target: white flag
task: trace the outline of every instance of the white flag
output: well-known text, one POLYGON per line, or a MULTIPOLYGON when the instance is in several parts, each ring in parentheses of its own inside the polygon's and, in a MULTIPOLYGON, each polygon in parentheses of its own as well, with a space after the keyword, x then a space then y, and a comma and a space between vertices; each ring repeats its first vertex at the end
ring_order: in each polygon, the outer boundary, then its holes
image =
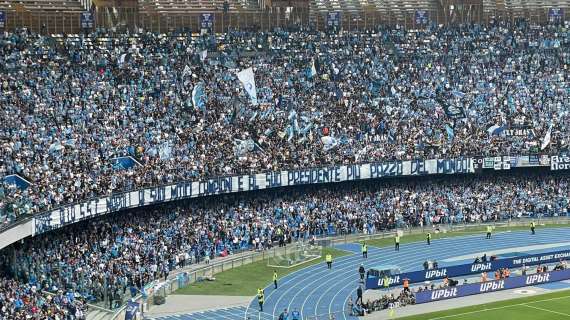
POLYGON ((125 61, 126 55, 128 54, 124 53, 122 54, 121 55, 118 60, 118 64, 121 65, 123 65, 125 61))
POLYGON ((334 62, 332 65, 333 71, 335 75, 338 75, 340 71, 334 64, 334 62))
POLYGON ((323 149, 324 151, 328 151, 336 147, 339 143, 337 139, 333 137, 329 136, 324 136, 320 138, 323 145, 323 149))
POLYGON ((190 74, 191 74, 191 70, 189 66, 187 64, 184 68, 182 77, 183 76, 184 77, 190 74))
POLYGON ((311 78, 314 77, 317 73, 314 60, 313 58, 311 67, 310 76, 311 78))
POLYGON ((541 150, 543 150, 550 144, 551 138, 551 134, 552 126, 551 124, 544 138, 543 139, 541 147, 541 150))
POLYGON ((206 59, 207 55, 207 50, 204 50, 200 52, 200 59, 202 62, 206 59))
POLYGON ((238 75, 237 76, 240 81, 244 86, 245 89, 248 93, 250 97, 252 105, 258 105, 257 100, 256 87, 255 83, 253 70, 251 66, 250 68, 245 69, 236 74, 238 75))

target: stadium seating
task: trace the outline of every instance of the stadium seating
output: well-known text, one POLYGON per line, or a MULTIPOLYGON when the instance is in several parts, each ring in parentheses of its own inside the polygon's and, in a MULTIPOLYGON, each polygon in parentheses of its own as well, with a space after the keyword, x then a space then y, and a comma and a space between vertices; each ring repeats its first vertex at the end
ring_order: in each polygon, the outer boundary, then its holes
MULTIPOLYGON (((412 18, 416 10, 421 10, 434 11, 438 8, 436 2, 432 0, 311 0, 311 13, 313 16, 318 15, 324 16, 329 12, 341 12, 341 19, 344 15, 348 15, 353 19, 363 19, 364 14, 371 13, 388 17, 394 21, 404 22, 412 18)), ((342 24, 346 27, 348 23, 342 24)))
POLYGON ((12 10, 17 11, 39 11, 44 12, 48 11, 67 12, 78 12, 85 11, 84 5, 78 0, 2 0, 0 3, 0 9, 12 10))
MULTIPOLYGON (((0 117, 5 120, 0 127, 0 177, 18 174, 31 182, 26 190, 8 182, 0 182, 0 221, 7 227, 33 214, 98 197, 152 186, 231 175, 355 163, 451 157, 492 157, 500 155, 556 154, 569 151, 570 131, 569 34, 558 26, 499 23, 489 26, 435 27, 420 31, 386 27, 380 32, 316 32, 309 30, 259 32, 233 31, 223 35, 196 35, 139 31, 127 34, 97 30, 89 34, 43 35, 22 30, 0 34, 0 117), (256 103, 235 74, 252 65, 258 92, 256 103), (508 127, 524 126, 523 135, 502 134, 508 127), (132 158, 132 166, 116 166, 117 158, 132 158)), ((169 204, 102 217, 17 243, 1 262, 12 261, 0 279, 0 291, 43 300, 45 290, 58 298, 47 306, 62 313, 82 313, 83 302, 71 303, 77 293, 94 303, 123 302, 153 281, 169 276, 169 271, 203 259, 250 249, 264 250, 283 237, 306 239, 313 236, 375 232, 379 230, 446 223, 461 223, 516 219, 537 214, 568 215, 568 176, 539 174, 527 176, 501 176, 360 184, 251 195, 226 196, 169 204)), ((359 19, 371 8, 402 21, 411 18, 415 9, 436 10, 437 3, 425 0, 313 0, 310 7, 319 16, 335 10, 352 19, 359 19)), ((220 12, 223 1, 139 1, 142 14, 167 16, 181 13, 220 12)), ((14 11, 82 12, 86 2, 22 0, 14 11)), ((490 11, 506 10, 520 16, 531 10, 548 9, 541 1, 485 1, 490 11)), ((34 302, 23 308, 18 301, 1 301, 11 307, 1 315, 18 320, 33 312, 34 302)), ((232 0, 229 8, 233 14, 259 10, 257 2, 232 0)), ((17 5, 3 0, 4 8, 17 5)))
MULTIPOLYGON (((27 191, 16 190, 8 192, 7 208, 11 211, 35 212, 106 193, 155 184, 271 169, 278 170, 292 166, 336 164, 348 161, 376 161, 394 157, 401 159, 449 156, 451 149, 454 156, 480 154, 526 153, 539 147, 549 128, 540 113, 525 114, 516 107, 520 105, 531 105, 532 99, 524 88, 542 91, 543 86, 526 78, 539 75, 517 71, 517 85, 521 88, 496 110, 490 107, 506 93, 506 86, 498 89, 482 75, 492 69, 473 70, 478 64, 469 65, 477 81, 468 80, 442 68, 450 62, 426 55, 427 63, 439 67, 441 73, 457 79, 450 83, 445 78, 434 78, 420 87, 410 85, 419 74, 410 64, 422 64, 393 57, 391 51, 413 56, 420 52, 437 52, 444 43, 430 40, 431 34, 403 36, 402 31, 393 30, 381 39, 369 33, 351 40, 354 46, 347 46, 344 34, 326 36, 319 45, 321 52, 326 52, 335 40, 334 50, 343 49, 339 55, 323 54, 317 68, 318 78, 308 82, 305 68, 309 66, 313 48, 304 47, 311 41, 288 42, 285 54, 293 56, 297 50, 309 50, 300 65, 257 70, 261 103, 272 105, 280 97, 272 92, 296 98, 267 110, 257 127, 250 127, 248 119, 255 117, 244 90, 229 70, 238 62, 252 64, 278 62, 279 57, 232 59, 223 60, 189 61, 207 46, 205 37, 188 41, 184 36, 168 43, 169 36, 147 34, 71 36, 51 38, 47 41, 37 41, 38 35, 9 35, 35 51, 61 47, 74 48, 68 52, 56 50, 64 61, 84 63, 90 67, 80 69, 83 81, 72 67, 65 72, 96 95, 115 97, 102 109, 85 92, 82 98, 91 112, 79 111, 72 120, 82 124, 91 113, 103 120, 112 119, 111 112, 129 121, 108 123, 97 129, 106 131, 103 137, 77 126, 53 133, 57 138, 39 135, 33 149, 26 141, 27 131, 17 131, 26 121, 38 126, 53 118, 45 116, 26 117, 19 106, 33 104, 40 112, 44 102, 56 105, 54 93, 37 88, 33 82, 20 84, 15 61, 27 61, 11 46, 2 47, 8 81, 34 91, 37 96, 32 100, 5 87, 4 99, 18 101, 5 110, 18 115, 13 123, 7 123, 1 135, 15 145, 5 144, 6 165, 0 168, 1 175, 20 174, 33 184, 27 191), (125 71, 147 70, 164 51, 182 50, 190 55, 160 61, 165 77, 160 81, 177 90, 145 89, 152 100, 145 97, 133 99, 143 92, 125 82, 125 71), (518 137, 489 137, 489 129, 499 121, 501 113, 515 113, 533 120, 532 137, 522 144, 518 137), (191 129, 200 111, 192 107, 192 90, 175 84, 182 78, 190 89, 200 81, 211 84, 206 93, 205 112, 214 116, 207 126, 225 128, 220 131, 191 129), (148 102, 157 98, 171 111, 154 118, 154 127, 162 136, 162 140, 134 129, 128 122, 141 122, 118 102, 129 99, 130 106, 154 116, 157 106, 148 102), (416 109, 405 116, 418 125, 410 127, 387 112, 379 119, 351 113, 341 119, 334 109, 358 108, 365 114, 378 112, 376 106, 381 105, 413 108, 411 102, 417 100, 416 109), (463 98, 471 104, 470 113, 461 116, 471 120, 455 120, 449 113, 449 107, 435 99, 438 95, 460 106, 463 98), (244 102, 239 108, 240 118, 218 118, 229 102, 227 92, 238 92, 244 102), (140 165, 123 172, 113 169, 111 159, 127 155, 137 158, 140 165), (49 157, 47 168, 32 156, 22 163, 21 148, 29 152, 40 150, 49 157), (252 134, 261 148, 245 152, 237 146, 252 134), (360 50, 367 50, 365 54, 374 64, 350 61, 346 55, 352 51, 359 54, 360 50), (369 93, 353 105, 342 93, 361 89, 369 93), (266 79, 283 79, 286 73, 293 74, 287 83, 298 83, 301 88, 270 82, 266 79), (373 55, 371 49, 360 49, 370 45, 383 47, 384 63, 373 55), (334 135, 332 146, 323 144, 324 129, 334 135), (102 62, 94 62, 89 57, 105 54, 109 49, 112 54, 102 62), (286 155, 291 145, 299 154, 292 164, 286 155), (183 127, 193 134, 182 139, 173 139, 183 127), (326 99, 318 100, 309 93, 317 82, 318 93, 326 99), (400 78, 384 79, 380 71, 400 74, 400 78), (307 108, 313 104, 325 113, 320 116, 307 108), (123 86, 121 92, 111 90, 110 84, 116 82, 123 86), (88 176, 76 162, 92 169, 88 176), (221 64, 226 64, 211 75, 207 71, 221 64), (426 121, 423 108, 430 111, 430 121, 426 121), (88 139, 99 139, 103 145, 93 144, 88 139), (358 78, 355 86, 354 73, 368 75, 358 78), (63 178, 54 173, 64 167, 63 178), (229 137, 221 132, 234 132, 237 136, 229 137), (285 109, 287 105, 295 106, 295 112, 285 109), (109 87, 101 87, 100 76, 109 87)), ((557 119, 547 151, 568 149, 568 128, 561 125, 569 115, 553 112, 564 108, 568 93, 561 81, 568 75, 561 73, 549 80, 554 88, 540 92, 540 98, 553 107, 549 111, 557 119)), ((536 44, 550 50, 539 57, 560 70, 564 70, 564 50, 568 45, 562 34, 550 29, 551 37, 536 44)), ((222 56, 232 54, 233 50, 252 50, 251 34, 235 32, 228 38, 218 38, 222 56)), ((58 91, 68 87, 55 86, 56 72, 47 78, 28 68, 31 77, 58 91)), ((502 71, 509 62, 509 53, 503 52, 493 60, 493 67, 502 71)), ((488 50, 485 44, 466 53, 470 59, 479 59, 476 53, 488 50)), ((544 37, 539 29, 524 29, 528 37, 544 37)), ((285 43, 285 34, 274 33, 273 44, 285 43)), ((452 31, 435 29, 431 32, 454 39, 452 31)), ((514 51, 508 39, 492 41, 514 51)), ((311 39, 312 35, 301 32, 292 35, 300 39, 311 39)), ((43 54, 38 62, 53 69, 54 63, 45 61, 43 54)), ((533 59, 526 49, 521 49, 521 59, 533 59)), ((458 48, 463 45, 460 39, 451 40, 452 47, 458 48)), ((140 81, 158 81, 147 73, 140 81)), ((472 36, 487 39, 474 27, 472 36)))
MULTIPOLYGON (((173 14, 201 12, 222 12, 224 7, 225 0, 203 1, 201 0, 197 1, 175 0, 139 0, 139 10, 142 14, 157 13, 169 13, 173 14)), ((259 5, 256 0, 229 0, 228 3, 230 12, 234 12, 236 11, 241 12, 251 10, 259 10, 259 5)))
POLYGON ((515 18, 518 17, 535 18, 536 21, 546 21, 549 9, 552 8, 559 8, 566 9, 570 8, 570 0, 491 0, 483 0, 483 4, 484 12, 489 16, 502 16, 515 18))

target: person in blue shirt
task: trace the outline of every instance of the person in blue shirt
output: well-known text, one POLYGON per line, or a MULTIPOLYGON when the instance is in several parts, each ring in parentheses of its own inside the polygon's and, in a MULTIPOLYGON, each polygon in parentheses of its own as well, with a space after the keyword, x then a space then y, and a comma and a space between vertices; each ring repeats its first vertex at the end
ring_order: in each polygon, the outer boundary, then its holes
POLYGON ((21 309, 23 306, 24 305, 22 299, 19 298, 19 297, 14 301, 14 305, 16 309, 17 310, 21 309))
POLYGON ((301 320, 300 313, 297 309, 296 309, 291 312, 291 320, 301 320))

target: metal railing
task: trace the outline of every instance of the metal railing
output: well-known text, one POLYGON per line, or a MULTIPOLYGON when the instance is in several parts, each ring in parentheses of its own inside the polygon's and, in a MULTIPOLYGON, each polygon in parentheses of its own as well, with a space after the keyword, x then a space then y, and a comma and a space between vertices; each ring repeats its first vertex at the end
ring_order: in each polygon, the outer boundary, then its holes
MULTIPOLYGON (((214 32, 225 32, 230 29, 249 30, 253 28, 260 30, 270 30, 274 28, 289 28, 310 27, 323 31, 328 29, 327 16, 328 10, 295 7, 290 13, 272 10, 252 10, 223 12, 211 9, 197 10, 183 9, 172 12, 158 12, 154 10, 117 6, 117 19, 108 19, 105 7, 95 11, 95 27, 111 28, 122 25, 131 30, 141 27, 147 30, 161 33, 175 30, 188 29, 200 32, 200 13, 209 13, 214 15, 212 28, 214 32)), ((467 24, 471 23, 486 24, 492 21, 503 21, 512 23, 519 17, 533 23, 546 23, 548 19, 548 9, 528 9, 520 11, 504 10, 483 6, 477 10, 457 13, 452 15, 441 8, 423 8, 428 14, 431 23, 440 24, 467 24)), ((6 12, 6 30, 25 27, 35 32, 56 33, 81 33, 79 13, 75 8, 68 12, 44 12, 40 10, 28 10, 20 11, 9 8, 6 12)), ((408 28, 418 28, 415 18, 415 8, 405 9, 394 7, 397 11, 388 10, 382 11, 374 8, 363 10, 348 10, 347 8, 335 10, 341 12, 340 26, 346 31, 374 29, 382 25, 398 25, 408 28)), ((90 0, 81 0, 84 11, 90 9, 90 0)), ((562 22, 568 20, 568 8, 563 8, 562 22)))

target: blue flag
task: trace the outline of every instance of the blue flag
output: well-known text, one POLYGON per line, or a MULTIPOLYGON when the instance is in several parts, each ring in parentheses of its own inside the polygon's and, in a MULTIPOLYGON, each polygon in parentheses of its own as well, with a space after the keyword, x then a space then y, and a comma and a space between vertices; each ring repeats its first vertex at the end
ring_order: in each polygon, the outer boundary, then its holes
POLYGON ((460 98, 460 99, 464 97, 465 95, 466 94, 462 92, 457 90, 453 90, 452 93, 454 96, 460 98))
POLYGON ((445 126, 447 134, 448 140, 448 142, 452 142, 454 138, 454 129, 450 126, 447 123, 445 126))
POLYGON ((314 60, 313 59, 310 67, 307 71, 307 76, 308 78, 312 78, 317 75, 317 73, 314 60))
POLYGON ((499 135, 505 130, 505 126, 504 125, 498 126, 500 125, 494 125, 490 127, 487 130, 490 136, 499 135))
POLYGON ((336 96, 337 100, 341 100, 343 97, 343 91, 339 88, 341 87, 337 87, 335 93, 335 98, 336 96))
POLYGON ((23 190, 27 189, 31 183, 26 180, 18 175, 14 174, 11 175, 6 176, 3 178, 4 182, 4 183, 8 184, 15 185, 18 189, 23 190))

